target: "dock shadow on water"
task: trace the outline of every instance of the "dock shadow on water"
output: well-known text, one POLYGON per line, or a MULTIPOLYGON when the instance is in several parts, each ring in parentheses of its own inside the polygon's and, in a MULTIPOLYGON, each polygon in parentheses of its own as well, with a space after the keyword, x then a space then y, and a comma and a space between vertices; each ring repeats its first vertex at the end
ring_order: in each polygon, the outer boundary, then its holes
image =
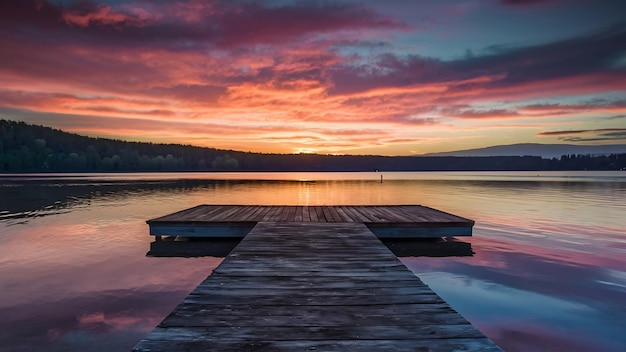
POLYGON ((475 254, 470 243, 459 240, 454 237, 446 237, 442 238, 404 239, 380 239, 397 257, 471 257, 475 254))
POLYGON ((207 256, 224 258, 241 242, 242 238, 197 238, 174 236, 169 236, 160 240, 154 241, 150 243, 150 249, 145 256, 152 257, 202 257, 207 256))
MULTIPOLYGON (((154 241, 150 243, 150 248, 146 255, 149 257, 202 257, 206 256, 215 257, 225 257, 241 242, 242 238, 196 238, 177 236, 168 236, 159 241, 154 241)), ((470 243, 459 240, 453 237, 439 238, 409 239, 404 238, 400 239, 381 239, 382 243, 391 250, 393 254, 400 258, 403 257, 471 257, 475 254, 470 243)))

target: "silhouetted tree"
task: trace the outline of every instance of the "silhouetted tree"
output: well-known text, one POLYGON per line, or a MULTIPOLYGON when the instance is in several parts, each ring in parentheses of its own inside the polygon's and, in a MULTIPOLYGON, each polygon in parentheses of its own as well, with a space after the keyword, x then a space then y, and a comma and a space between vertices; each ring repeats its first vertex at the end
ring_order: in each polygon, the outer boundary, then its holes
POLYGON ((488 157, 398 157, 346 155, 340 156, 313 154, 270 154, 230 151, 184 145, 144 143, 85 137, 42 126, 29 125, 23 122, 0 120, 0 172, 86 172, 103 171, 107 172, 126 171, 231 171, 235 170, 250 171, 372 171, 376 169, 388 171, 463 171, 508 170, 512 171, 531 170, 617 170, 626 168, 626 154, 602 155, 564 155, 559 158, 545 159, 536 156, 488 157))

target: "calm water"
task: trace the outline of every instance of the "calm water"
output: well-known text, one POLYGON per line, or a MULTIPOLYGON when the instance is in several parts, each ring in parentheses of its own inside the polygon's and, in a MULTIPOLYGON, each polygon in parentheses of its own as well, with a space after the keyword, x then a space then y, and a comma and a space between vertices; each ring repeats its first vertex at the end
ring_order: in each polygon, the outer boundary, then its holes
POLYGON ((484 333, 508 351, 624 351, 626 344, 626 172, 535 173, 385 173, 383 184, 378 173, 144 174, 28 176, 0 176, 0 350, 10 351, 128 351, 221 262, 221 258, 146 258, 150 240, 145 220, 199 204, 273 204, 296 205, 371 204, 423 204, 476 220, 474 238, 458 238, 472 245, 473 257, 403 257, 403 262, 484 333))

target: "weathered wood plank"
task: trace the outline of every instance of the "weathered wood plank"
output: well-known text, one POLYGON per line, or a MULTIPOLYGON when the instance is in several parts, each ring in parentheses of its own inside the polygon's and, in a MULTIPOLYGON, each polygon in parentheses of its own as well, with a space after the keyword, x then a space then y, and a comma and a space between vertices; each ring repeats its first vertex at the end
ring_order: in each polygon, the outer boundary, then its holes
POLYGON ((285 207, 283 206, 278 206, 276 210, 269 219, 270 222, 279 221, 281 217, 282 212, 283 212, 285 207))
POLYGON ((327 220, 323 212, 323 207, 319 206, 315 206, 314 208, 317 215, 318 221, 323 222, 328 222, 328 218, 327 220))
POLYGON ((288 222, 288 220, 289 212, 291 207, 289 206, 286 206, 282 207, 280 216, 277 221, 282 222, 288 222))
POLYGON ((337 206, 335 207, 334 207, 340 217, 340 221, 338 222, 355 222, 345 211, 343 208, 344 207, 337 206))
POLYGON ((332 309, 314 312, 310 311, 305 315, 299 315, 295 316, 288 310, 276 312, 267 315, 222 313, 210 314, 203 310, 200 314, 194 311, 178 310, 169 315, 166 321, 158 326, 162 328, 175 327, 215 327, 246 326, 250 327, 259 326, 283 326, 302 327, 320 325, 335 327, 358 326, 407 326, 441 324, 457 325, 468 324, 457 312, 432 313, 422 312, 418 315, 404 314, 391 315, 387 314, 365 314, 357 312, 343 310, 335 313, 336 308, 332 307, 332 309))
POLYGON ((223 281, 220 284, 212 285, 204 283, 200 285, 190 293, 194 295, 213 294, 244 297, 256 295, 257 296, 290 295, 311 296, 326 296, 330 295, 337 296, 378 296, 401 295, 420 295, 425 294, 429 295, 433 293, 427 286, 387 287, 372 287, 364 288, 346 287, 342 288, 326 287, 269 287, 264 288, 258 287, 243 287, 235 288, 230 283, 225 289, 223 281))
POLYGON ((503 351, 487 338, 473 338, 469 339, 461 338, 438 339, 432 338, 393 340, 380 339, 375 341, 370 339, 364 340, 359 339, 351 340, 318 340, 314 341, 308 340, 276 340, 271 338, 263 341, 255 340, 243 341, 236 339, 186 341, 182 343, 178 341, 146 340, 142 345, 143 349, 135 349, 134 351, 168 352, 173 351, 221 351, 225 352, 258 351, 276 352, 281 351, 313 351, 324 352, 328 351, 339 352, 367 351, 388 352, 411 351, 446 352, 499 352, 503 351))
POLYGON ((485 338, 482 334, 470 324, 447 325, 443 324, 432 324, 434 325, 394 326, 346 326, 342 327, 324 326, 287 327, 283 326, 259 326, 213 327, 209 329, 202 327, 173 327, 163 328, 157 327, 147 339, 152 340, 179 341, 181 342, 203 340, 223 339, 258 340, 262 335, 274 340, 331 340, 378 340, 382 339, 393 340, 428 338, 442 339, 457 338, 485 338))
POLYGON ((230 305, 241 304, 245 305, 250 303, 242 302, 242 298, 252 300, 259 305, 269 305, 283 307, 291 307, 296 309, 300 306, 307 305, 321 305, 334 306, 339 308, 352 305, 381 304, 393 305, 400 304, 422 304, 445 303, 442 299, 434 294, 429 295, 425 294, 421 295, 403 295, 384 297, 368 295, 362 296, 313 296, 309 295, 277 296, 259 296, 237 297, 226 295, 221 295, 211 294, 209 298, 203 295, 190 295, 183 300, 183 304, 190 303, 208 305, 230 305))
POLYGON ((354 207, 353 209, 357 212, 364 218, 367 220, 363 222, 379 222, 377 218, 372 214, 371 210, 372 206, 364 206, 360 207, 354 207))
POLYGON ((169 219, 174 219, 177 221, 181 220, 179 219, 184 219, 186 213, 187 214, 193 212, 197 210, 203 212, 205 212, 210 211, 209 206, 205 205, 199 205, 194 207, 186 209, 169 214, 150 220, 148 220, 148 224, 152 221, 169 221, 169 219))
POLYGON ((255 221, 260 222, 261 220, 271 207, 267 206, 257 206, 258 210, 253 213, 251 217, 251 220, 255 221))
POLYGON ((356 211, 354 206, 345 206, 341 208, 355 221, 353 222, 366 222, 367 220, 367 218, 363 217, 356 211))
POLYGON ((230 218, 236 220, 245 219, 249 219, 252 213, 256 211, 258 207, 256 206, 241 206, 238 208, 242 209, 238 212, 236 212, 232 214, 230 218))
POLYGON ((316 222, 320 221, 318 218, 317 213, 314 206, 311 206, 308 208, 309 212, 309 216, 311 220, 311 222, 316 222))
POLYGON ((231 205, 227 206, 226 206, 223 212, 217 212, 211 220, 212 221, 222 221, 220 222, 227 221, 233 221, 230 218, 231 215, 240 209, 240 207, 231 205))
POLYGON ((309 211, 309 207, 307 206, 303 206, 303 222, 309 222, 311 221, 311 217, 309 211))
POLYGON ((297 206, 299 207, 296 207, 294 219, 295 222, 303 222, 303 211, 301 206, 297 206))
POLYGON ((270 273, 259 278, 252 282, 248 278, 240 276, 224 278, 211 276, 199 285, 213 285, 222 286, 228 283, 228 287, 237 288, 271 288, 275 289, 279 287, 306 288, 305 287, 344 288, 360 289, 392 287, 397 288, 411 287, 415 285, 415 280, 411 279, 379 278, 375 282, 368 278, 358 277, 333 277, 329 276, 323 277, 304 277, 274 276, 270 273))
MULTIPOLYGON (((306 317, 310 315, 324 315, 331 316, 334 314, 343 314, 347 315, 368 317, 375 316, 412 316, 420 320, 424 316, 452 313, 459 315, 446 303, 434 303, 432 304, 377 305, 365 304, 367 305, 355 305, 343 307, 339 311, 336 306, 324 305, 308 305, 302 306, 297 309, 298 316, 306 317)), ((287 306, 257 305, 252 302, 248 305, 208 305, 188 303, 180 306, 171 313, 173 314, 178 313, 187 315, 208 316, 218 316, 222 314, 236 316, 257 316, 261 317, 276 316, 294 316, 295 311, 293 307, 287 306)), ((324 321, 323 319, 312 325, 319 325, 324 321)))

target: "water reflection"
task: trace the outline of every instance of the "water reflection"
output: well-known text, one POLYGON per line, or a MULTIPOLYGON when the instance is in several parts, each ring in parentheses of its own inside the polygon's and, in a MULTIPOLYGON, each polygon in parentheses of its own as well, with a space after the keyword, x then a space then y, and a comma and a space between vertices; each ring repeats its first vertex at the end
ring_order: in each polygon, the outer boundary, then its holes
MULTIPOLYGON (((201 257, 205 256, 220 257, 225 257, 240 243, 241 239, 225 238, 190 238, 173 236, 169 236, 160 241, 154 241, 150 243, 150 248, 146 256, 157 257, 201 257)), ((473 256, 471 243, 466 242, 451 238, 421 239, 393 239, 387 238, 381 240, 397 257, 464 257, 473 256)))
POLYGON ((426 239, 383 239, 382 242, 398 257, 470 257, 474 255, 471 243, 459 240, 453 237, 448 238, 426 239))
POLYGON ((476 220, 474 237, 452 243, 454 256, 434 257, 437 243, 419 253, 401 253, 402 245, 395 245, 403 261, 449 303, 496 342, 511 351, 595 350, 621 351, 626 342, 622 327, 626 325, 626 218, 626 177, 623 173, 549 174, 534 176, 529 174, 415 173, 385 173, 384 184, 375 173, 351 174, 183 174, 56 176, 34 177, 0 177, 0 282, 3 298, 0 302, 0 343, 11 351, 96 351, 129 350, 222 261, 219 257, 178 258, 145 257, 151 241, 145 220, 200 204, 319 205, 354 204, 422 204, 476 220))
POLYGON ((130 182, 126 180, 92 180, 87 178, 73 179, 52 179, 46 177, 23 180, 17 179, 1 179, 0 188, 0 221, 7 220, 11 223, 26 221, 30 218, 66 213, 71 208, 87 207, 93 199, 105 199, 109 201, 116 201, 141 196, 148 196, 158 194, 176 194, 186 192, 193 192, 205 189, 215 188, 220 181, 202 180, 163 180, 130 182))
POLYGON ((493 281, 485 281, 468 276, 441 272, 429 272, 421 275, 422 279, 430 285, 439 295, 448 300, 463 296, 463 314, 467 317, 486 334, 496 341, 507 351, 620 351, 621 328, 617 326, 609 326, 607 330, 598 326, 597 321, 606 319, 592 308, 572 301, 560 299, 530 291, 512 288, 493 281))
POLYGON ((565 248, 544 247, 489 238, 476 231, 471 243, 477 248, 475 258, 470 259, 460 258, 402 258, 403 262, 423 279, 433 289, 480 329, 508 351, 548 350, 587 351, 593 349, 605 351, 619 351, 626 342, 622 327, 626 325, 626 290, 623 273, 626 268, 622 256, 605 256, 601 253, 585 253, 573 252, 565 248))
POLYGON ((201 257, 205 256, 218 257, 225 257, 240 243, 241 239, 235 238, 189 238, 173 236, 169 236, 157 241, 150 242, 150 249, 146 256, 157 257, 201 257))

